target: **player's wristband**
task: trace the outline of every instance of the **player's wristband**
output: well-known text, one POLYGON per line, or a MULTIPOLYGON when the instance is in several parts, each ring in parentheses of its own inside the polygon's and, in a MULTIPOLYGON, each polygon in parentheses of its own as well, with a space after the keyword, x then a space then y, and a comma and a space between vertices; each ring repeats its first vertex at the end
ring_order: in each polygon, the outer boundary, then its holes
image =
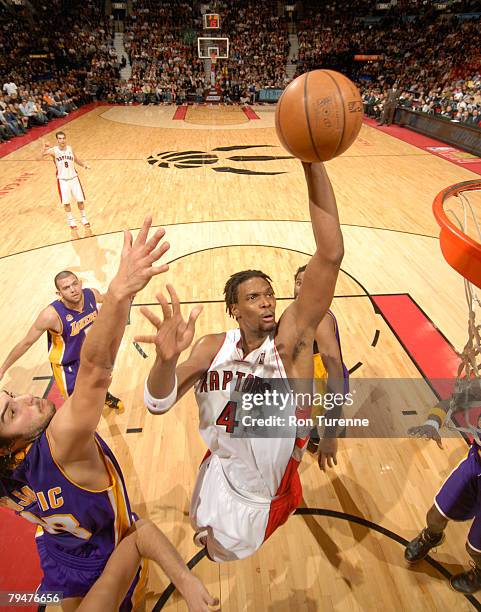
POLYGON ((147 379, 146 378, 144 389, 144 402, 149 411, 153 414, 162 414, 166 412, 175 404, 177 397, 177 376, 175 376, 175 381, 174 386, 170 394, 166 398, 160 399, 155 398, 150 394, 147 383, 147 379))
POLYGON ((440 426, 438 422, 436 420, 432 419, 427 419, 423 425, 430 426, 436 429, 437 432, 439 432, 440 426))

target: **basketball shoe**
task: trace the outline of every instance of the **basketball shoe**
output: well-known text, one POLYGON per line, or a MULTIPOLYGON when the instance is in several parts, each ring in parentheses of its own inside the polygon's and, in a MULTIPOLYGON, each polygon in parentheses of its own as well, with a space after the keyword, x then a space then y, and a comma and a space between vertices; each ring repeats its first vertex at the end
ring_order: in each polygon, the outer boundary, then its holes
POLYGON ((481 587, 481 568, 477 566, 475 562, 471 560, 471 569, 455 575, 450 578, 450 583, 453 589, 464 594, 471 594, 477 592, 481 587))
POLYGON ((431 534, 427 528, 426 528, 421 531, 419 535, 410 542, 406 547, 404 555, 406 560, 410 563, 414 563, 421 560, 426 557, 431 549, 436 547, 444 541, 444 533, 438 534, 431 534))
POLYGON ((76 226, 72 226, 70 227, 71 233, 71 240, 77 240, 80 238, 77 227, 76 226))
POLYGON ((91 228, 90 223, 85 223, 84 226, 85 233, 84 234, 85 237, 89 237, 93 236, 93 234, 91 228))
POLYGON ((122 401, 114 396, 109 392, 107 392, 104 404, 105 404, 106 407, 117 410, 123 410, 124 406, 122 401))

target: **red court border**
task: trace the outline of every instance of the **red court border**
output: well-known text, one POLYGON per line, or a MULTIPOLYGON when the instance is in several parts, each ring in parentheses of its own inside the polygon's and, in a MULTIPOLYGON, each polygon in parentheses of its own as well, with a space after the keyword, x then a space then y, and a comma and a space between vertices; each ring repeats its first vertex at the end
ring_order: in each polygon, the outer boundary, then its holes
POLYGON ((466 170, 472 171, 474 173, 481 175, 481 159, 476 163, 465 164, 449 158, 429 149, 429 147, 444 147, 448 146, 461 151, 458 147, 423 135, 406 128, 401 127, 395 124, 388 126, 378 126, 376 121, 370 118, 364 117, 363 123, 384 133, 418 148, 425 152, 450 162, 466 170))

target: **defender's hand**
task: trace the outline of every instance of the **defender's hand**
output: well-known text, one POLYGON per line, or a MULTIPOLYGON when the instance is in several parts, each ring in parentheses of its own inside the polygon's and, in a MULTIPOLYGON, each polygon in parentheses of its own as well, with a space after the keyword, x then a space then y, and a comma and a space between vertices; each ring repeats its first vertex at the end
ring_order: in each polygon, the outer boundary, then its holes
POLYGON ((110 284, 109 291, 121 299, 126 297, 130 298, 147 285, 151 278, 168 270, 167 264, 156 267, 152 264, 159 260, 170 247, 168 242, 159 243, 165 234, 164 228, 159 228, 148 241, 147 238, 152 222, 151 216, 147 216, 137 237, 133 243, 130 231, 124 231, 124 242, 118 272, 110 284))
POLYGON ((424 424, 420 426, 411 427, 408 431, 409 436, 434 440, 440 449, 444 449, 443 448, 441 437, 439 433, 436 428, 430 425, 424 424))
POLYGON ((338 443, 337 438, 321 438, 319 445, 318 464, 321 470, 325 472, 326 470, 326 465, 331 468, 337 465, 337 459, 338 443))
POLYGON ((191 575, 189 582, 185 586, 182 593, 187 603, 189 612, 212 612, 210 606, 218 606, 219 600, 211 596, 202 582, 195 576, 191 575))
POLYGON ((190 346, 194 337, 195 329, 195 323, 202 310, 202 306, 197 306, 192 309, 187 322, 183 319, 180 309, 180 301, 173 286, 168 284, 166 287, 172 300, 170 305, 165 296, 161 293, 157 294, 156 297, 162 307, 163 317, 163 321, 147 308, 142 307, 141 312, 152 324, 156 329, 156 335, 152 335, 136 336, 135 340, 138 342, 154 344, 158 357, 163 363, 177 359, 181 352, 190 346))

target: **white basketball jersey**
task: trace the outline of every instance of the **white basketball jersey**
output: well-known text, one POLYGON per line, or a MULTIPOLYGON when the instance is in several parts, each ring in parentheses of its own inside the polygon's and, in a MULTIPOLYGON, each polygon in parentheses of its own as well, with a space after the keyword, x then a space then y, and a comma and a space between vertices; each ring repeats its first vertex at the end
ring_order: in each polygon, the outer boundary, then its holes
POLYGON ((63 180, 69 180, 78 176, 77 172, 75 168, 74 157, 72 149, 68 144, 64 150, 62 150, 58 147, 54 147, 56 170, 57 178, 63 180))
MULTIPOLYGON (((204 376, 195 386, 195 395, 199 408, 200 432, 211 452, 219 457, 224 472, 231 486, 242 495, 254 499, 270 500, 275 496, 293 452, 295 440, 293 437, 275 438, 238 438, 228 432, 228 404, 232 401, 233 391, 242 392, 245 384, 252 384, 254 377, 261 379, 275 378, 287 380, 286 373, 275 344, 274 333, 268 336, 260 347, 245 356, 242 351, 240 329, 227 330, 222 346, 204 376)), ((295 405, 290 404, 281 412, 285 418, 295 413, 295 405)))

